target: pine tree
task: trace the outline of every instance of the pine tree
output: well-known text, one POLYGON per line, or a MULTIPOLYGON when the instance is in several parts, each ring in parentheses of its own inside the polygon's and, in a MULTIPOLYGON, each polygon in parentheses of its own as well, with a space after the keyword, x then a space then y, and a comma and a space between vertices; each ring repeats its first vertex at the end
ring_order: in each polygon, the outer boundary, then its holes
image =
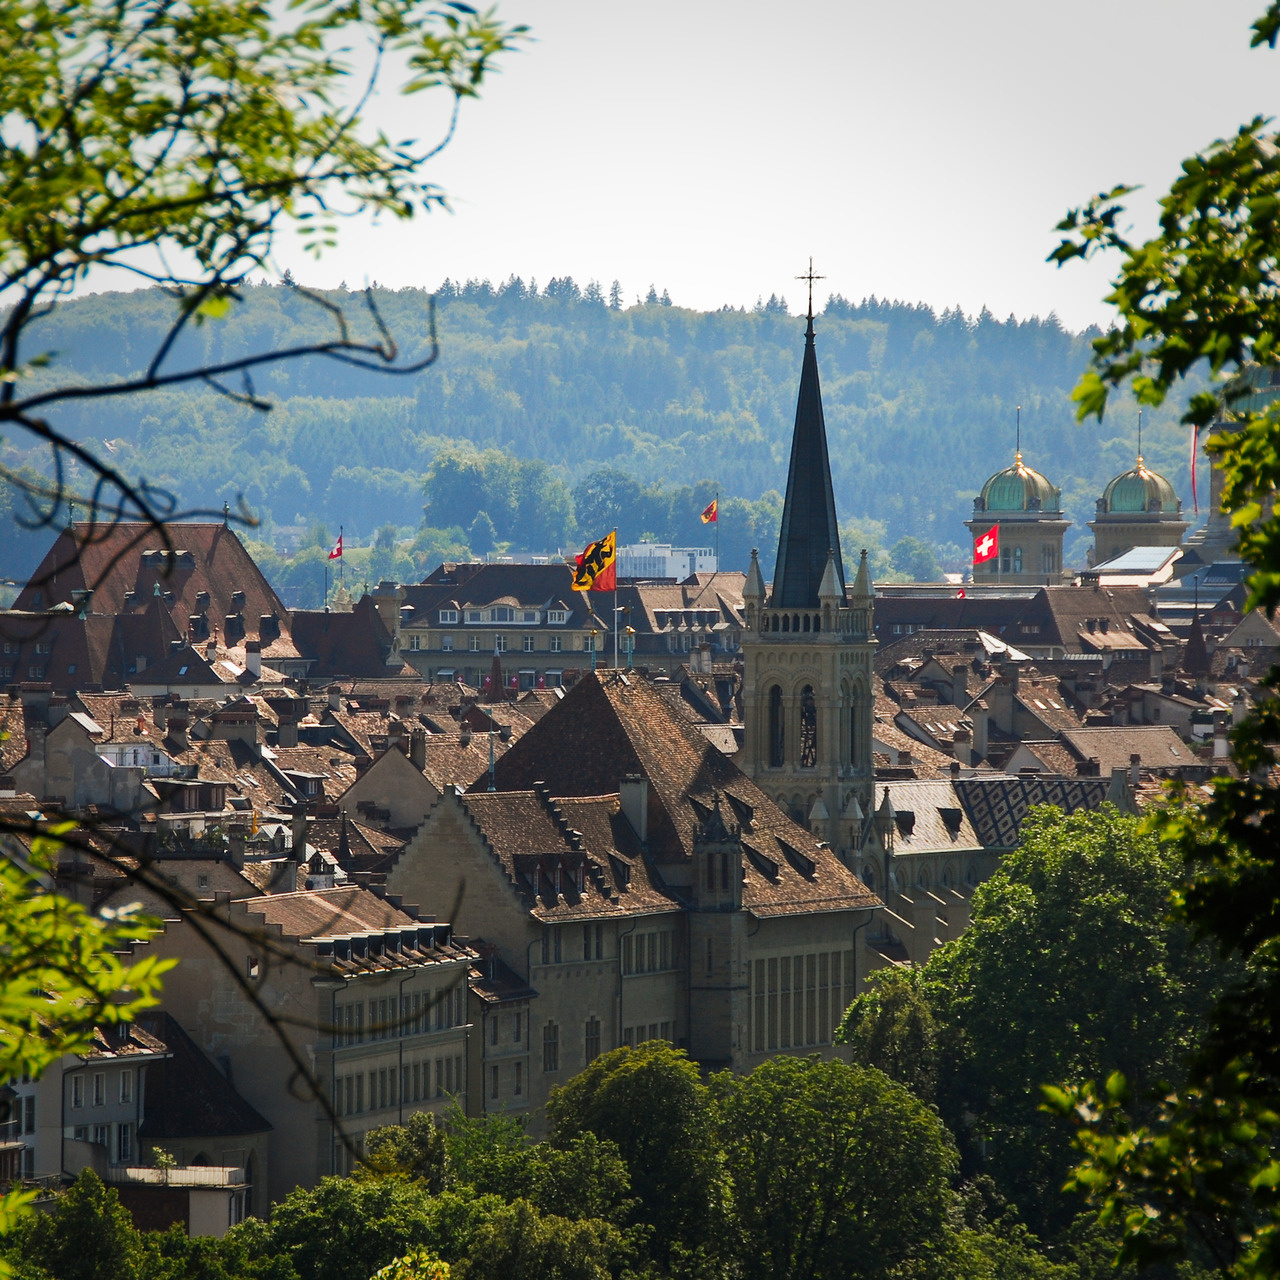
POLYGON ((619 280, 615 279, 611 286, 609 297, 609 306, 615 310, 620 310, 622 306, 622 292, 619 280))

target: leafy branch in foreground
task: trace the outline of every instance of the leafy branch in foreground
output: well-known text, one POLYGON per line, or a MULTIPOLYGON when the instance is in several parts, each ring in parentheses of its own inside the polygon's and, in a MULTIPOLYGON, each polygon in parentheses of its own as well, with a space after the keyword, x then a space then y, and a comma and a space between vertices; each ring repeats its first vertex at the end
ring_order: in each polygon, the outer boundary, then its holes
POLYGON ((339 221, 362 213, 408 218, 444 203, 444 193, 419 172, 451 137, 459 101, 476 94, 497 55, 514 47, 525 32, 457 0, 297 0, 286 8, 248 0, 70 0, 7 0, 0 28, 0 235, 0 417, 47 444, 59 494, 66 470, 89 477, 85 488, 110 516, 160 521, 153 494, 74 441, 46 416, 50 408, 74 398, 106 397, 197 380, 256 407, 266 407, 252 382, 252 370, 270 361, 315 355, 403 373, 424 368, 435 355, 405 363, 369 292, 358 333, 340 307, 317 294, 304 294, 331 318, 330 338, 207 365, 174 366, 185 330, 228 313, 250 272, 268 267, 275 235, 284 224, 294 227, 313 254, 335 243, 339 221), (29 351, 31 326, 60 299, 110 268, 162 287, 174 296, 174 318, 141 377, 91 385, 52 376, 53 352, 29 351), (453 97, 454 111, 442 140, 392 142, 363 118, 368 101, 392 65, 402 77, 401 94, 439 88, 453 97), (346 42, 364 42, 370 69, 358 77, 346 42))
MULTIPOLYGON (((1198 806, 1178 797, 1152 824, 1183 856, 1186 880, 1172 898, 1172 911, 1201 942, 1238 961, 1243 974, 1220 997, 1183 1080, 1159 1098, 1156 1117, 1142 1124, 1131 1119, 1135 1105, 1148 1105, 1121 1077, 1049 1091, 1048 1106, 1074 1120, 1084 1159, 1072 1179, 1123 1233, 1122 1260, 1143 1262, 1206 1248, 1222 1273, 1245 1278, 1280 1273, 1280 1005, 1280 802, 1274 745, 1280 741, 1280 706, 1272 695, 1233 734, 1234 776, 1215 779, 1211 800, 1198 806)), ((1191 397, 1184 421, 1198 429, 1222 417, 1228 420, 1207 445, 1224 478, 1224 508, 1231 512, 1241 556, 1251 569, 1249 606, 1273 612, 1280 601, 1280 522, 1274 499, 1280 480, 1280 407, 1262 371, 1280 364, 1280 153, 1269 121, 1257 119, 1183 163, 1182 174, 1162 200, 1159 235, 1136 245, 1116 230, 1126 187, 1100 196, 1059 224, 1066 237, 1052 256, 1059 264, 1109 249, 1122 257, 1109 302, 1117 309, 1119 325, 1095 341, 1093 363, 1075 392, 1080 417, 1103 414, 1110 393, 1129 380, 1140 402, 1158 405, 1196 366, 1207 365, 1219 386, 1191 397)), ((1272 2, 1253 28, 1252 44, 1274 46, 1280 31, 1280 3, 1272 2)), ((1274 670, 1266 683, 1273 696, 1280 677, 1274 670)))

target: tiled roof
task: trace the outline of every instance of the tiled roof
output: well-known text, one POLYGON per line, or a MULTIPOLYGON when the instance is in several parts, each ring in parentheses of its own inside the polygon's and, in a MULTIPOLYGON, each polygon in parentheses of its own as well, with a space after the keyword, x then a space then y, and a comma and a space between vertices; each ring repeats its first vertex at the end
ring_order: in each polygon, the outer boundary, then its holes
POLYGON ((535 917, 549 921, 578 918, 593 918, 678 910, 677 904, 655 887, 630 828, 620 814, 617 795, 553 800, 542 791, 475 792, 462 798, 463 807, 535 917))
POLYGON ((650 789, 648 854, 658 863, 684 863, 692 856, 695 833, 710 811, 717 792, 724 794, 743 828, 742 841, 763 857, 745 859, 744 905, 760 914, 873 907, 879 902, 806 828, 795 823, 734 764, 693 728, 676 717, 648 682, 622 672, 586 674, 559 705, 517 742, 497 765, 497 785, 504 790, 526 789, 543 780, 555 796, 598 796, 616 792, 623 776, 640 771, 648 778, 650 789), (815 865, 811 876, 796 870, 785 848, 789 846, 815 865), (758 866, 773 864, 777 873, 766 875, 758 866))
POLYGON ((22 700, 14 693, 0 701, 0 740, 0 771, 7 774, 27 753, 25 712, 22 700))
POLYGON ((1097 758, 1103 777, 1108 777, 1112 768, 1129 768, 1131 754, 1140 755, 1142 768, 1150 770, 1172 770, 1197 763, 1197 756, 1182 740, 1171 725, 1153 726, 1128 726, 1084 728, 1063 732, 1061 739, 1079 760, 1097 758))
POLYGON ((399 676, 404 664, 389 666, 386 660, 391 648, 391 636, 383 622, 371 597, 365 596, 348 612, 310 610, 294 612, 290 626, 293 640, 301 656, 313 662, 308 672, 308 679, 326 679, 336 675, 359 677, 399 676))
POLYGON ((345 886, 332 889, 285 893, 252 899, 244 904, 250 916, 258 917, 265 926, 279 926, 284 936, 296 940, 317 940, 339 936, 408 928, 418 923, 414 918, 369 890, 356 886, 345 886))
POLYGON ((167 1048, 165 1042, 136 1022, 113 1024, 109 1026, 95 1026, 90 1049, 79 1056, 90 1062, 111 1059, 123 1059, 166 1054, 167 1048))
POLYGON ((145 1103, 145 1117, 139 1129, 139 1138, 146 1143, 167 1140, 242 1136, 270 1131, 272 1126, 235 1090, 223 1072, 216 1068, 169 1013, 150 1009, 139 1014, 136 1025, 167 1046, 170 1058, 148 1070, 145 1103))
POLYGON ((981 844, 989 850, 1011 849, 1018 843, 1020 828, 1030 806, 1048 804, 1055 805, 1068 814, 1084 809, 1097 809, 1105 800, 1110 782, 1109 777, 1069 779, 1026 775, 1017 777, 963 778, 955 780, 952 785, 981 844))
POLYGON ((572 570, 564 563, 543 565, 521 564, 495 564, 441 565, 419 585, 407 585, 404 604, 412 606, 415 625, 438 625, 437 612, 440 608, 484 608, 499 602, 516 602, 517 606, 532 609, 566 606, 571 612, 566 626, 576 629, 589 625, 591 601, 586 593, 572 591, 572 570))

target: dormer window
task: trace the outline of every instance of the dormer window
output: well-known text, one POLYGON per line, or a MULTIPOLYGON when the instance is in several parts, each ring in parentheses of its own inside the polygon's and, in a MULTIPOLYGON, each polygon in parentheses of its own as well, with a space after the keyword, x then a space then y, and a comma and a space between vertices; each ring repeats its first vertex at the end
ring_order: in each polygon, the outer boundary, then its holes
POLYGON ((568 615, 566 610, 558 609, 552 609, 547 611, 547 621, 551 624, 564 624, 567 620, 568 615))
POLYGON ((483 614, 481 610, 466 610, 465 615, 467 623, 479 623, 483 621, 483 614))
POLYGON ((513 619, 513 610, 509 607, 498 606, 493 608, 491 612, 491 620, 496 623, 510 623, 513 619))
POLYGON ((441 609, 439 612, 439 623, 446 625, 457 624, 459 619, 458 609, 441 609))
POLYGON ((524 610, 522 616, 522 620, 526 623, 536 623, 538 619, 537 611, 533 610, 524 610))

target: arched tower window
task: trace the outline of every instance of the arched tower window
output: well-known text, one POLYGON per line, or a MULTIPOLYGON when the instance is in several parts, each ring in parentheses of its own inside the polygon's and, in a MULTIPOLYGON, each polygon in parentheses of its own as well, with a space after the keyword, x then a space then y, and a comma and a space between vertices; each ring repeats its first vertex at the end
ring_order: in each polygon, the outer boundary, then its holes
POLYGON ((1018 573, 1022 572, 1023 566, 1023 554, 1021 546, 1015 546, 1013 549, 1013 572, 1018 573))
POLYGON ((818 726, 815 693, 812 686, 806 685, 802 690, 800 702, 799 753, 798 765, 802 768, 816 768, 818 753, 818 726))
POLYGON ((782 768, 785 760, 785 719, 781 687, 775 685, 770 689, 768 701, 768 763, 771 768, 782 768))

